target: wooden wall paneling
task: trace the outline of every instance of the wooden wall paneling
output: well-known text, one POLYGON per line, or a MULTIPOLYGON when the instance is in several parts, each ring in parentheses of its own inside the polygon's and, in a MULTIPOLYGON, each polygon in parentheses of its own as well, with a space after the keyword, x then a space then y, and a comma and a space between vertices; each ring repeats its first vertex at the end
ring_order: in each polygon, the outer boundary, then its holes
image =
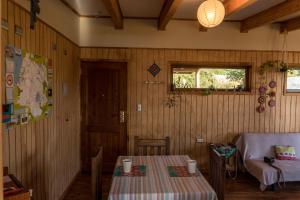
MULTIPOLYGON (((297 97, 282 96, 281 89, 283 82, 281 73, 269 73, 267 76, 267 82, 273 79, 278 80, 277 95, 277 107, 271 109, 267 107, 267 112, 260 114, 256 112, 258 94, 257 90, 260 84, 260 77, 257 73, 258 67, 264 62, 270 59, 275 59, 279 57, 280 52, 213 50, 189 50, 167 49, 131 49, 132 56, 129 58, 129 76, 132 80, 129 84, 129 92, 128 103, 131 107, 130 112, 131 120, 129 130, 129 144, 132 144, 132 137, 135 135, 145 138, 153 137, 158 138, 166 134, 171 137, 171 154, 189 154, 197 159, 202 168, 207 168, 207 149, 205 144, 212 142, 230 142, 236 135, 244 132, 287 131, 294 130, 298 132, 300 127, 296 121, 299 117, 295 111, 299 109, 297 97), (176 98, 176 107, 169 108, 164 104, 166 97, 170 96, 167 84, 149 85, 143 83, 143 81, 151 80, 160 81, 167 83, 169 78, 169 61, 220 62, 247 62, 252 63, 252 94, 240 95, 228 95, 224 94, 220 95, 215 94, 208 96, 184 94, 176 98), (147 72, 147 68, 151 65, 154 59, 162 69, 161 73, 154 78, 147 72), (195 140, 198 135, 202 137, 207 142, 204 144, 195 144, 195 140), (136 111, 136 105, 141 102, 143 108, 141 113, 136 111), (283 129, 288 126, 290 129, 283 129), (284 102, 290 102, 288 105, 284 102)), ((119 52, 114 54, 114 59, 120 59, 124 58, 122 49, 101 48, 96 49, 83 48, 81 51, 81 58, 88 58, 97 59, 97 54, 91 52, 102 50, 103 54, 101 54, 102 59, 109 59, 111 56, 111 52, 119 52)), ((299 62, 299 52, 294 52, 292 58, 292 62, 299 62)), ((133 153, 133 146, 129 145, 129 153, 133 153)))
MULTIPOLYGON (((154 90, 154 87, 156 87, 152 84, 148 84, 147 88, 148 92, 147 97, 148 105, 149 105, 147 109, 147 119, 148 117, 147 124, 148 124, 147 129, 148 137, 150 136, 152 139, 154 136, 154 131, 153 129, 154 127, 153 122, 154 124, 154 119, 153 112, 156 105, 154 107, 154 99, 156 98, 156 94, 154 90)), ((151 48, 148 52, 147 62, 145 66, 146 71, 148 67, 153 64, 154 60, 154 50, 152 49, 151 48)), ((147 73, 147 77, 149 81, 155 81, 154 77, 149 73, 147 73)), ((156 136, 156 133, 155 134, 156 136)))
MULTIPOLYGON (((158 102, 158 106, 157 110, 158 116, 157 123, 158 125, 157 130, 159 134, 159 138, 164 138, 170 134, 164 131, 164 125, 165 109, 164 111, 165 103, 165 94, 164 90, 166 87, 166 83, 164 82, 165 78, 163 77, 167 74, 166 70, 162 70, 158 75, 158 80, 160 83, 161 84, 157 84, 158 102)), ((157 50, 157 63, 161 69, 161 66, 165 66, 164 63, 164 56, 165 51, 164 50, 162 51, 157 50)))
MULTIPOLYGON (((143 66, 142 57, 142 51, 138 49, 133 49, 131 52, 132 56, 131 58, 135 64, 136 76, 136 100, 137 104, 141 104, 142 106, 142 111, 139 112, 137 112, 136 119, 136 131, 135 135, 141 135, 143 127, 142 126, 142 112, 144 109, 144 105, 142 103, 142 86, 143 82, 142 77, 142 64, 143 66)), ((133 149, 133 142, 131 142, 129 146, 128 144, 128 153, 131 153, 131 149, 133 149)), ((130 70, 130 66, 127 67, 129 67, 128 71, 130 70)), ((129 138, 132 136, 128 135, 129 138)), ((129 78, 128 81, 130 81, 129 78)), ((135 107, 137 106, 136 104, 135 107)))
MULTIPOLYGON (((53 58, 54 78, 53 89, 54 99, 54 106, 52 114, 45 119, 35 122, 31 122, 25 126, 17 126, 8 131, 3 128, 4 147, 3 145, 4 164, 9 167, 9 172, 14 174, 24 183, 27 188, 33 188, 33 199, 58 199, 64 190, 71 181, 80 168, 79 156, 79 99, 79 88, 78 84, 79 74, 79 63, 78 58, 79 52, 79 48, 47 25, 44 22, 38 21, 35 30, 29 30, 29 13, 12 1, 2 0, 3 5, 2 10, 2 18, 8 19, 9 27, 8 31, 2 29, 2 50, 8 43, 15 46, 40 55, 53 58), (60 89, 62 77, 62 72, 68 75, 67 78, 70 85, 70 96, 66 101, 71 103, 66 106, 57 104, 64 103, 61 99, 60 89), (66 60, 62 57, 63 51, 57 51, 52 49, 52 42, 56 43, 56 36, 60 36, 60 42, 67 45, 70 55, 65 58, 66 60), (63 124, 61 115, 68 116, 74 110, 74 115, 78 117, 72 118, 68 124, 63 124), (23 29, 23 36, 15 35, 15 25, 21 26, 23 29), (60 71, 56 71, 57 66, 66 66, 60 71), (59 160, 67 160, 66 165, 62 165, 59 160), (66 135, 61 137, 62 133, 66 135), (65 127, 64 131, 60 130, 65 127), (69 156, 70 152, 74 153, 69 156), (57 59, 58 55, 60 59, 57 59)), ((2 88, 2 100, 5 100, 5 90, 2 88)))
MULTIPOLYGON (((171 125, 174 120, 174 106, 168 107, 165 103, 164 110, 164 122, 163 120, 164 132, 165 136, 168 136, 172 135, 174 126, 171 126, 171 125)), ((164 74, 163 79, 164 81, 169 79, 170 76, 169 71, 169 64, 167 60, 171 60, 172 59, 171 55, 172 53, 173 52, 166 49, 165 48, 163 53, 164 55, 164 61, 163 66, 167 66, 166 67, 161 69, 165 71, 164 74)), ((162 90, 165 95, 164 98, 164 102, 166 103, 173 97, 169 92, 168 94, 168 90, 170 86, 166 81, 161 87, 162 90)), ((174 137, 170 137, 170 152, 174 152, 174 137)))
MULTIPOLYGON (((152 138, 154 135, 158 138, 159 138, 161 134, 159 133, 158 128, 158 119, 159 117, 158 110, 160 102, 159 101, 159 84, 151 84, 150 87, 152 91, 152 128, 151 127, 152 133, 152 138)), ((153 61, 151 62, 149 62, 149 66, 153 64, 153 62, 154 62, 159 65, 160 65, 160 63, 158 59, 158 52, 156 48, 154 51, 153 49, 153 61)), ((152 77, 152 75, 150 75, 153 81, 158 81, 159 79, 160 74, 159 73, 156 77, 152 77)))
POLYGON ((7 19, 7 1, 9 0, 1 0, 1 14, 4 19, 7 19))
POLYGON ((212 141, 216 141, 216 143, 218 143, 220 142, 218 136, 218 108, 219 96, 221 95, 211 95, 211 102, 210 100, 209 104, 211 107, 211 114, 210 112, 211 118, 211 122, 209 123, 210 129, 210 133, 209 131, 210 137, 210 144, 212 141), (214 123, 210 123, 213 121, 214 121, 214 123))
MULTIPOLYGON (((137 85, 134 80, 137 80, 137 65, 136 56, 135 54, 132 58, 131 62, 128 63, 128 75, 129 91, 132 91, 127 94, 130 94, 128 99, 130 106, 126 109, 128 110, 129 122, 129 128, 133 135, 139 135, 138 131, 137 122, 137 117, 138 113, 136 111, 138 100, 137 89, 137 85)), ((129 144, 127 148, 131 149, 129 144)), ((130 144, 133 145, 133 144, 134 143, 130 144)))
MULTIPOLYGON (((59 35, 57 37, 57 53, 58 51, 57 61, 56 74, 57 78, 56 82, 57 86, 57 109, 62 111, 60 112, 56 112, 56 116, 58 120, 56 130, 56 137, 58 141, 58 144, 56 149, 54 155, 56 155, 60 161, 61 162, 56 162, 56 166, 57 170, 56 173, 61 172, 65 175, 63 176, 59 176, 58 178, 59 184, 58 182, 59 187, 56 192, 55 197, 56 198, 58 198, 63 192, 64 185, 68 174, 63 166, 67 166, 67 160, 64 159, 64 156, 67 151, 67 147, 63 150, 62 146, 64 143, 64 139, 65 135, 68 135, 64 122, 66 115, 67 106, 65 103, 64 99, 66 98, 63 94, 63 87, 66 87, 67 92, 69 95, 70 89, 66 80, 64 80, 64 76, 63 75, 64 69, 67 70, 67 62, 65 57, 65 53, 66 49, 65 42, 62 37, 59 35)), ((68 139, 71 140, 71 138, 68 139)))
MULTIPOLYGON (((147 115, 148 107, 148 103, 147 99, 148 95, 148 85, 143 83, 141 83, 142 87, 142 107, 143 105, 142 114, 142 119, 141 123, 142 129, 141 135, 143 136, 140 138, 144 138, 146 137, 148 133, 147 132, 147 124, 148 120, 147 115)), ((147 55, 147 50, 141 50, 142 52, 142 62, 143 62, 141 66, 140 66, 142 69, 142 80, 146 81, 148 80, 147 73, 145 65, 147 65, 147 59, 146 61, 147 55)), ((129 131, 130 133, 130 129, 129 127, 129 131)), ((131 140, 132 142, 132 137, 131 140)), ((129 92, 128 94, 130 94, 129 92)))
MULTIPOLYGON (((175 105, 169 108, 168 106, 164 106, 164 114, 165 112, 164 118, 164 122, 163 120, 164 126, 164 130, 165 136, 170 136, 170 152, 174 153, 175 145, 175 139, 174 135, 172 138, 171 136, 174 132, 174 123, 173 125, 174 119, 174 111, 176 104, 177 106, 177 101, 175 101, 175 105)), ((174 53, 174 51, 164 49, 164 64, 165 68, 162 68, 165 74, 163 80, 169 80, 170 76, 169 71, 169 64, 168 60, 172 60, 172 56, 174 53)), ((165 95, 165 101, 169 101, 170 98, 174 98, 174 96, 167 92, 170 86, 168 83, 169 82, 165 82, 162 87, 163 92, 165 95)))
MULTIPOLYGON (((62 171, 64 174, 64 176, 58 176, 59 184, 58 182, 59 187, 57 191, 56 192, 56 196, 54 197, 58 198, 60 193, 61 195, 63 192, 64 177, 66 175, 64 170, 63 167, 64 166, 66 161, 64 159, 63 161, 63 156, 62 154, 64 153, 61 146, 63 141, 63 135, 64 131, 63 122, 65 114, 65 113, 64 109, 62 112, 57 112, 58 125, 56 131, 56 136, 58 140, 58 144, 56 150, 55 149, 55 154, 61 162, 56 162, 56 166, 58 171, 62 171)), ((64 66, 64 59, 63 61, 64 53, 64 46, 63 39, 62 37, 58 35, 57 39, 58 51, 57 72, 56 70, 57 82, 57 90, 58 94, 57 99, 58 99, 57 104, 57 109, 62 111, 62 107, 66 105, 64 105, 62 91, 63 93, 63 79, 62 70, 64 66)))
MULTIPOLYGON (((25 184, 27 185, 28 184, 27 171, 27 161, 26 163, 27 155, 27 130, 28 129, 24 128, 22 133, 21 134, 21 158, 22 168, 21 166, 22 174, 21 181, 25 184)), ((20 38, 21 40, 21 48, 25 48, 26 42, 26 26, 26 17, 25 19, 26 14, 24 10, 20 9, 20 26, 22 27, 23 33, 22 37, 20 38)))

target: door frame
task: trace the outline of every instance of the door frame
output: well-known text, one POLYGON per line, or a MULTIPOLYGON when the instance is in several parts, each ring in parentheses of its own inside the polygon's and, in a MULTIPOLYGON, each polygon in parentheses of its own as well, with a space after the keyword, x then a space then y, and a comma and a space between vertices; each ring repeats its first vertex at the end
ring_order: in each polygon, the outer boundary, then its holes
POLYGON ((85 172, 89 171, 90 170, 84 167, 87 166, 83 163, 86 163, 90 152, 85 150, 85 153, 82 148, 83 146, 87 146, 89 141, 88 140, 85 134, 85 122, 82 116, 83 116, 83 103, 82 99, 86 97, 86 95, 84 94, 86 90, 83 89, 84 84, 83 86, 85 79, 86 81, 85 75, 83 72, 84 69, 83 64, 85 62, 95 63, 102 62, 123 63, 125 64, 126 69, 126 95, 125 110, 127 118, 125 126, 126 126, 125 130, 126 140, 126 153, 128 156, 128 142, 129 136, 128 138, 129 126, 128 127, 129 120, 128 103, 129 95, 128 90, 129 86, 128 79, 128 66, 129 60, 125 59, 80 59, 80 160, 81 170, 85 172))

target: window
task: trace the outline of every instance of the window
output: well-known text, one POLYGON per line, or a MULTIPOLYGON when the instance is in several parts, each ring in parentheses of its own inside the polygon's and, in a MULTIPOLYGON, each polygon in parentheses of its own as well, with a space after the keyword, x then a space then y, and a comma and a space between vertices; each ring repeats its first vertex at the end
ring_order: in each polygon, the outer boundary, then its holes
POLYGON ((216 91, 241 92, 250 91, 250 82, 249 78, 250 74, 250 65, 231 65, 225 64, 211 65, 207 64, 191 65, 187 65, 175 64, 171 66, 171 83, 173 91, 198 91, 210 89, 216 91))
POLYGON ((286 92, 289 93, 300 93, 300 68, 292 68, 287 71, 286 80, 286 92))

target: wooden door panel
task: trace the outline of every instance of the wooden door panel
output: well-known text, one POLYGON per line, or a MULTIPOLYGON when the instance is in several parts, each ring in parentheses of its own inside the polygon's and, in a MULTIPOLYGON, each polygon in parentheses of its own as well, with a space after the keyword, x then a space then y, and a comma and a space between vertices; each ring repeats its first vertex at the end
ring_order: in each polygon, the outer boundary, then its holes
POLYGON ((90 158, 96 153, 96 149, 99 145, 103 146, 104 172, 111 172, 118 156, 127 152, 127 123, 120 123, 120 111, 126 111, 127 99, 127 74, 126 63, 106 62, 83 62, 82 66, 82 126, 85 126, 82 129, 82 163, 84 171, 88 171, 90 167, 90 158))

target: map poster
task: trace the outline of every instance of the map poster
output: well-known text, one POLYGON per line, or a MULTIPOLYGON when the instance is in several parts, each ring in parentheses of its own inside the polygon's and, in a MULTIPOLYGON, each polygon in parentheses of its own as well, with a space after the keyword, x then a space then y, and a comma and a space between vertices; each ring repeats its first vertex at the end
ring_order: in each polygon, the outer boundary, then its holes
POLYGON ((52 94, 52 70, 48 68, 48 61, 46 58, 30 53, 25 50, 17 49, 11 46, 7 46, 5 50, 6 60, 6 90, 8 95, 8 91, 12 90, 12 97, 6 98, 8 103, 13 103, 13 112, 10 117, 18 120, 11 120, 16 124, 25 124, 30 121, 34 121, 42 118, 46 116, 49 112, 52 106, 52 95, 48 95, 50 90, 52 94), (9 98, 12 98, 12 102, 8 101, 9 98))

